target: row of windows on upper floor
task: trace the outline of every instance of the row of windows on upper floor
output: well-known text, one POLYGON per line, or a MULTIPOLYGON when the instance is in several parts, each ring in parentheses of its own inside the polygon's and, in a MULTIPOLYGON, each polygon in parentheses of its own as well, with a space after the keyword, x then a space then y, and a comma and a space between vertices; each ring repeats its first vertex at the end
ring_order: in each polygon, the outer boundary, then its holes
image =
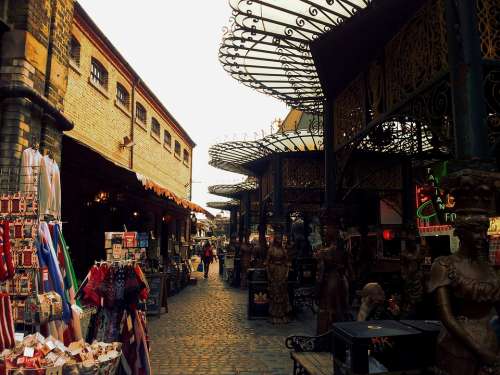
MULTIPOLYGON (((92 57, 91 60, 91 65, 90 78, 93 83, 98 85, 107 91, 108 89, 108 73, 105 67, 96 58, 92 57)), ((116 101, 125 108, 129 109, 130 101, 130 95, 126 88, 117 81, 116 90, 116 101)), ((71 60, 78 66, 80 65, 80 44, 76 38, 71 37, 69 51, 71 60)), ((136 101, 135 119, 146 127, 147 124, 147 112, 143 105, 136 101)), ((161 128, 160 124, 156 118, 151 117, 151 135, 160 141, 161 132, 161 128)), ((169 131, 164 128, 163 137, 163 146, 170 150, 172 146, 172 137, 169 131)), ((180 158, 181 152, 181 144, 175 139, 174 146, 174 152, 177 157, 180 158)), ((183 154, 183 159, 184 163, 188 164, 190 155, 188 150, 184 149, 183 154)))

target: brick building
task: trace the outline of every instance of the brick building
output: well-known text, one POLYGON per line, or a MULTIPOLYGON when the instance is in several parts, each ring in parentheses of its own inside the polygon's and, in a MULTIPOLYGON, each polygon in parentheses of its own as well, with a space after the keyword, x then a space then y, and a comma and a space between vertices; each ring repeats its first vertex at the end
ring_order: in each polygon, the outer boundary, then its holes
POLYGON ((190 212, 202 209, 189 201, 191 193, 193 141, 186 132, 95 24, 79 4, 71 0, 28 0, 16 1, 0 0, 1 63, 0 70, 0 169, 0 191, 15 191, 18 177, 16 173, 19 167, 23 150, 37 144, 42 154, 51 153, 61 168, 62 202, 62 218, 65 223, 65 233, 78 263, 78 254, 85 254, 81 262, 82 270, 95 259, 103 256, 103 232, 127 229, 150 232, 164 255, 182 251, 189 239, 190 212))

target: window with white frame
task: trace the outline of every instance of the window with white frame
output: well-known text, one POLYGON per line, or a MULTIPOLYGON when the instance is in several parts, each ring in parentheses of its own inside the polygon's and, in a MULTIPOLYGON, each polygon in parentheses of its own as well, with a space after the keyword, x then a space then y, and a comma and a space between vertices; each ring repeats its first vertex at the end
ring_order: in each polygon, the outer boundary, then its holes
POLYGON ((93 58, 92 57, 91 64, 91 71, 90 75, 91 77, 91 81, 96 84, 107 90, 108 84, 108 73, 104 66, 97 59, 93 58))
POLYGON ((136 102, 136 119, 143 124, 146 124, 147 120, 147 114, 146 110, 143 105, 138 102, 136 102))
POLYGON ((128 91, 127 90, 122 84, 118 83, 117 82, 116 93, 116 99, 118 103, 127 108, 129 107, 130 96, 128 91))
POLYGON ((80 54, 81 46, 78 40, 72 35, 70 39, 69 48, 69 56, 71 61, 73 61, 78 67, 80 64, 80 54))
POLYGON ((160 136, 160 123, 154 118, 152 118, 151 121, 151 133, 154 137, 159 138, 160 136))
POLYGON ((170 149, 171 147, 172 141, 172 137, 169 131, 168 130, 164 130, 164 146, 170 149))

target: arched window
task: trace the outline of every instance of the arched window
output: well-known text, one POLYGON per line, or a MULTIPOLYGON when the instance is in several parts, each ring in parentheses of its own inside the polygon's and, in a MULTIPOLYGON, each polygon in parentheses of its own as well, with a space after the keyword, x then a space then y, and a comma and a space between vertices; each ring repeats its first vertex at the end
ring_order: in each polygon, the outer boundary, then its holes
POLYGON ((70 39, 69 46, 69 56, 71 61, 73 61, 78 67, 80 64, 80 52, 81 46, 78 40, 72 35, 70 39))
POLYGON ((177 141, 175 141, 175 145, 174 149, 175 155, 179 157, 180 159, 181 150, 181 146, 179 142, 177 141))
POLYGON ((171 148, 172 140, 171 133, 166 130, 164 130, 164 146, 169 149, 171 148))
POLYGON ((96 84, 107 90, 108 86, 108 73, 104 66, 97 59, 93 58, 92 57, 91 64, 91 81, 96 84))
POLYGON ((119 83, 117 83, 116 94, 116 99, 118 103, 127 108, 129 107, 129 103, 130 99, 129 93, 123 85, 119 83))
POLYGON ((151 121, 151 134, 157 138, 160 138, 160 123, 154 118, 152 118, 151 121))
POLYGON ((143 124, 146 124, 147 120, 147 114, 146 110, 143 105, 138 102, 136 102, 136 120, 137 120, 143 124))

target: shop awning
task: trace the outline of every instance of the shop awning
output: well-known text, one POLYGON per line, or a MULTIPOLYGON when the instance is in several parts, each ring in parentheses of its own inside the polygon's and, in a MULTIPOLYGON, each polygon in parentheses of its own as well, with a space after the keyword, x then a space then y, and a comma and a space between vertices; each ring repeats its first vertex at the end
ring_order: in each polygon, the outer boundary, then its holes
POLYGON ((225 31, 219 51, 219 59, 225 70, 234 78, 248 86, 282 100, 292 107, 317 113, 322 111, 324 95, 310 50, 310 43, 321 35, 340 25, 371 4, 372 0, 286 0, 229 0, 233 13, 229 26, 225 31))
POLYGON ((214 217, 208 211, 204 209, 200 206, 190 201, 183 198, 179 197, 174 193, 170 190, 153 181, 152 179, 142 175, 138 173, 136 173, 137 178, 142 184, 146 190, 151 190, 159 196, 164 197, 175 202, 178 205, 193 212, 202 213, 210 217, 214 217))
POLYGON ((206 210, 200 206, 190 201, 177 196, 175 193, 157 183, 150 178, 139 174, 127 167, 112 160, 102 153, 88 145, 68 135, 64 135, 63 152, 63 167, 72 160, 87 160, 88 170, 80 170, 79 174, 87 174, 94 179, 116 180, 116 183, 124 189, 128 189, 135 192, 145 192, 149 190, 154 192, 158 197, 165 198, 180 208, 204 214, 211 217, 213 216, 206 210))

